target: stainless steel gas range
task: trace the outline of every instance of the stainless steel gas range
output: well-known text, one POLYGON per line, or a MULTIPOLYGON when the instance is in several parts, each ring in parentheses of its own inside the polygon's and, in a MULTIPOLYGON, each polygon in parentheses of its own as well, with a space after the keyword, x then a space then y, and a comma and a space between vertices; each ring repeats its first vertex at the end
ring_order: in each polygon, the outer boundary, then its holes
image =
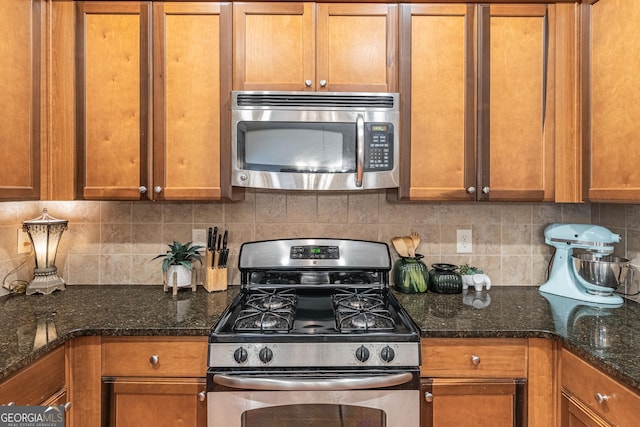
POLYGON ((419 376, 420 352, 419 331, 389 290, 390 255, 386 243, 337 239, 285 239, 244 243, 240 252, 241 291, 228 307, 210 333, 207 381, 209 427, 292 426, 373 426, 403 427, 419 425, 419 376))

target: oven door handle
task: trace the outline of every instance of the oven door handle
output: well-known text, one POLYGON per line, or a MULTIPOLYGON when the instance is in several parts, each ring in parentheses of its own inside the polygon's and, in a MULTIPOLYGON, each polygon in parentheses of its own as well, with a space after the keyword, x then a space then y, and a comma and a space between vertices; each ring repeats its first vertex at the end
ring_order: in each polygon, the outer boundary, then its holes
POLYGON ((357 155, 356 164, 356 187, 362 187, 363 177, 364 172, 365 152, 365 133, 364 118, 362 114, 358 114, 356 122, 356 157, 357 155))
POLYGON ((407 372, 382 376, 351 378, 313 379, 284 379, 260 377, 246 377, 231 375, 217 374, 213 376, 213 381, 217 384, 231 388, 251 390, 268 390, 283 391, 290 390, 311 391, 332 390, 330 391, 369 389, 396 386, 412 381, 414 377, 412 373, 407 372))

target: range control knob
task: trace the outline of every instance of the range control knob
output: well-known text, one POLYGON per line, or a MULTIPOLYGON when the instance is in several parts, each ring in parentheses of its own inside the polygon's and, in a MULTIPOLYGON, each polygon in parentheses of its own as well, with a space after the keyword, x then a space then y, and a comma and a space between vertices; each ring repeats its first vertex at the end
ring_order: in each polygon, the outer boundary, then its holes
POLYGON ((388 363, 392 361, 395 357, 395 351, 389 346, 385 346, 381 351, 380 356, 383 361, 388 363))
POLYGON ((370 354, 369 350, 365 347, 361 346, 356 350, 355 355, 357 360, 361 362, 366 362, 369 358, 370 354))
POLYGON ((233 357, 236 362, 241 364, 246 362, 248 358, 248 353, 246 349, 242 347, 238 347, 234 352, 233 357))
POLYGON ((264 363, 269 363, 273 358, 273 353, 271 349, 267 347, 263 347, 259 352, 259 359, 264 363))

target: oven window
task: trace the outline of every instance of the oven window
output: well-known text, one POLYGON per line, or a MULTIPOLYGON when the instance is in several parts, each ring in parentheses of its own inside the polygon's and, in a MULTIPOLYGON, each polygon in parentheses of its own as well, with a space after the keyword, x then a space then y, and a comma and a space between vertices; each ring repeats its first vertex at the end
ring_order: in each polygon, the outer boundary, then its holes
POLYGON ((354 172, 356 159, 355 146, 355 124, 351 123, 247 122, 241 122, 237 124, 238 140, 238 159, 245 169, 258 171, 279 172, 328 173, 337 173, 354 172))
POLYGON ((302 404, 298 405, 288 405, 255 409, 243 412, 241 426, 246 427, 383 427, 387 425, 385 413, 378 409, 356 406, 324 404, 302 404))

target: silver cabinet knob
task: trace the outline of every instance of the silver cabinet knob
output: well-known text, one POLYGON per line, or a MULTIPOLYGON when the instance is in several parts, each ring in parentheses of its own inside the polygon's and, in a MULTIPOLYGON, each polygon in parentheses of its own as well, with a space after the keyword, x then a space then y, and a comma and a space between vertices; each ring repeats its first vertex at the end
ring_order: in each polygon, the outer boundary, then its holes
POLYGON ((67 412, 70 410, 72 404, 70 403, 72 402, 67 402, 62 406, 64 407, 64 411, 67 412))
POLYGON ((482 193, 485 194, 489 194, 490 190, 491 189, 487 186, 484 186, 482 189, 482 193))
POLYGON ((594 395, 595 400, 600 404, 607 402, 609 400, 609 396, 605 394, 602 394, 598 392, 595 392, 594 395))
POLYGON ((15 406, 15 402, 12 401, 8 403, 7 402, 6 406, 15 406))
POLYGON ((310 80, 305 80, 305 82, 304 82, 306 87, 311 87, 312 85, 312 81, 310 80))
POLYGON ((430 392, 425 392, 424 397, 425 401, 429 403, 433 402, 433 394, 430 392))
POLYGON ((477 366, 479 365, 481 361, 480 357, 476 355, 472 355, 471 357, 471 361, 473 365, 477 366))
POLYGON ((469 187, 468 186, 467 191, 470 194, 474 194, 476 192, 476 188, 474 187, 469 187))
POLYGON ((145 194, 147 191, 147 187, 145 186, 141 186, 139 187, 139 191, 141 194, 145 194))
POLYGON ((156 186, 155 188, 154 186, 154 191, 156 194, 160 194, 162 191, 162 187, 160 186, 156 186))
POLYGON ((321 85, 319 86, 324 88, 325 86, 326 88, 327 82, 326 80, 320 80, 319 84, 321 85))
POLYGON ((206 399, 206 392, 204 391, 200 391, 198 394, 198 400, 202 402, 204 402, 206 399))
POLYGON ((150 364, 153 365, 157 365, 159 362, 159 356, 157 355, 152 355, 149 359, 150 364))

